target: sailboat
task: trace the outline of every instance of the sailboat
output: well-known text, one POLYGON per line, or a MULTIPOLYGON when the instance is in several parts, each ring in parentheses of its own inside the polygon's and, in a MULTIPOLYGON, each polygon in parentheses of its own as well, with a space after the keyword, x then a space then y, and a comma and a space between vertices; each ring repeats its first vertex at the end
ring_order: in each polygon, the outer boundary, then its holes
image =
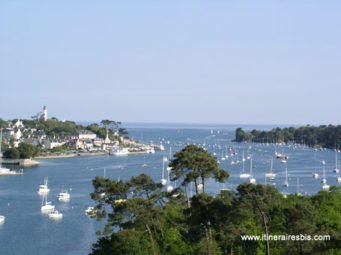
POLYGON ((256 180, 252 175, 252 158, 250 158, 250 177, 249 182, 252 184, 256 184, 256 180))
POLYGON ((319 178, 319 174, 315 172, 315 173, 312 174, 312 176, 314 179, 318 179, 319 178))
POLYGON ((162 162, 162 174, 161 183, 164 187, 167 183, 167 178, 166 180, 164 174, 165 168, 165 162, 169 161, 168 160, 167 157, 163 157, 162 162))
POLYGON ((145 155, 143 155, 144 160, 143 161, 142 167, 144 167, 144 168, 148 166, 148 164, 147 164, 145 159, 145 155))
POLYGON ((288 179, 288 175, 287 168, 285 170, 286 176, 284 177, 286 177, 283 185, 284 187, 288 187, 289 185, 288 179))
POLYGON ((244 151, 243 149, 242 158, 242 162, 245 162, 246 160, 244 152, 244 151))
POLYGON ((58 220, 63 218, 63 214, 56 210, 53 211, 49 213, 48 212, 48 217, 51 219, 58 220))
POLYGON ((62 202, 66 202, 70 201, 70 193, 66 190, 62 190, 57 196, 58 200, 62 202))
POLYGON ((245 166, 244 168, 245 164, 245 160, 242 160, 242 171, 240 175, 241 180, 242 179, 246 178, 250 178, 250 174, 249 173, 245 173, 245 166))
POLYGON ((49 193, 50 189, 48 187, 48 180, 47 176, 44 180, 44 184, 41 184, 39 187, 38 193, 39 195, 43 195, 49 193))
POLYGON ((322 185, 322 190, 327 191, 329 191, 330 187, 327 183, 322 185))
POLYGON ((327 183, 326 175, 325 171, 325 167, 323 164, 323 174, 322 185, 323 183, 322 188, 322 190, 327 191, 329 191, 330 187, 327 183))
MULTIPOLYGON (((340 172, 338 172, 338 176, 336 180, 338 183, 341 183, 341 179, 340 172)), ((339 164, 340 167, 340 161, 338 162, 339 164)))
POLYGON ((54 211, 55 207, 56 206, 52 205, 52 203, 47 201, 47 195, 44 195, 42 200, 41 211, 43 213, 48 213, 52 211, 54 211))
POLYGON ((231 189, 227 188, 225 185, 225 183, 223 183, 222 188, 221 187, 220 191, 231 191, 231 189))
POLYGON ((2 129, 0 129, 0 158, 4 157, 3 156, 1 145, 2 145, 2 129))
POLYGON ((167 181, 168 185, 167 188, 167 192, 169 192, 169 193, 173 191, 174 189, 175 188, 171 185, 170 184, 170 175, 171 167, 167 167, 167 181))
POLYGON ((321 183, 326 184, 327 182, 325 170, 325 166, 323 164, 323 179, 322 177, 321 183))
POLYGON ((271 160, 271 164, 269 172, 265 174, 266 178, 268 178, 270 180, 275 180, 276 175, 273 171, 273 157, 271 160))
POLYGON ((5 222, 5 216, 1 215, 0 216, 0 224, 5 222))
POLYGON ((340 169, 338 167, 338 156, 337 158, 338 149, 336 149, 335 152, 335 167, 333 171, 335 173, 339 173, 340 169))

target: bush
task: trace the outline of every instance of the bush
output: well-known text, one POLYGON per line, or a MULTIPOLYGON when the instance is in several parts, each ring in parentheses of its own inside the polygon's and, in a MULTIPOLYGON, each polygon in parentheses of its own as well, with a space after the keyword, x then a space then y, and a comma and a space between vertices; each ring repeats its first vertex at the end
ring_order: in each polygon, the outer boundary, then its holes
POLYGON ((20 151, 19 153, 18 149, 14 148, 10 148, 8 149, 4 152, 3 157, 7 159, 18 159, 20 156, 20 151))

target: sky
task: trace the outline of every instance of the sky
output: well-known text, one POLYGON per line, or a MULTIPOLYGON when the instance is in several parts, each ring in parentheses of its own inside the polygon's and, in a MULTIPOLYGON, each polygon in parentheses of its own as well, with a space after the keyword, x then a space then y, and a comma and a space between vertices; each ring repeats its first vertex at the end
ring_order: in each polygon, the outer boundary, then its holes
POLYGON ((4 0, 0 2, 0 117, 4 119, 24 118, 28 119, 47 106, 49 117, 80 121, 99 121, 103 119, 110 119, 124 122, 260 124, 301 124, 305 125, 340 124, 341 94, 341 2, 313 0, 226 1, 220 0, 157 1, 69 0, 47 1, 4 0))

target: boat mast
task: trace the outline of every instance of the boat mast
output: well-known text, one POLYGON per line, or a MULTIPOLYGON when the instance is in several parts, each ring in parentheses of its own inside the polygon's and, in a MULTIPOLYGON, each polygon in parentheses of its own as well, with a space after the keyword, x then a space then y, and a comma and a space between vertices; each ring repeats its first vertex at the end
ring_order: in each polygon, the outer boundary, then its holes
POLYGON ((2 158, 3 154, 2 153, 2 149, 1 151, 2 147, 1 149, 2 143, 2 127, 0 130, 0 158, 2 158))

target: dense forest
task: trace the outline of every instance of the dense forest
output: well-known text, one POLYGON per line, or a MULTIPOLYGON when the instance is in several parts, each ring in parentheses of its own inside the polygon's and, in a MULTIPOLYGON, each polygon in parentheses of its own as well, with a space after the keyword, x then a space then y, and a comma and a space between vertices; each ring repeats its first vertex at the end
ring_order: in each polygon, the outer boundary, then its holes
POLYGON ((307 126, 295 128, 294 127, 284 128, 275 128, 269 131, 253 130, 249 132, 245 131, 241 128, 237 128, 235 134, 235 142, 250 142, 273 143, 294 143, 305 144, 312 147, 336 148, 337 146, 341 144, 341 126, 339 125, 335 126, 331 125, 322 125, 317 127, 313 126, 307 126))
POLYGON ((93 246, 91 255, 118 254, 178 254, 233 254, 237 255, 252 254, 341 254, 341 187, 332 187, 330 192, 322 191, 313 196, 305 196, 294 194, 285 197, 272 186, 247 184, 241 184, 236 191, 222 190, 216 195, 207 194, 204 187, 207 179, 212 178, 219 182, 224 182, 228 177, 227 171, 220 169, 213 156, 196 146, 190 145, 174 155, 174 159, 169 164, 172 179, 181 184, 176 188, 154 181, 148 175, 142 174, 127 181, 119 181, 98 177, 93 181, 94 191, 91 196, 96 202, 96 216, 98 220, 106 220, 106 227, 100 234, 98 241, 93 246), (301 236, 330 235, 330 240, 324 241, 248 241, 242 240, 242 235, 290 235, 301 236), (193 183, 197 184, 192 197, 188 189, 193 183))

